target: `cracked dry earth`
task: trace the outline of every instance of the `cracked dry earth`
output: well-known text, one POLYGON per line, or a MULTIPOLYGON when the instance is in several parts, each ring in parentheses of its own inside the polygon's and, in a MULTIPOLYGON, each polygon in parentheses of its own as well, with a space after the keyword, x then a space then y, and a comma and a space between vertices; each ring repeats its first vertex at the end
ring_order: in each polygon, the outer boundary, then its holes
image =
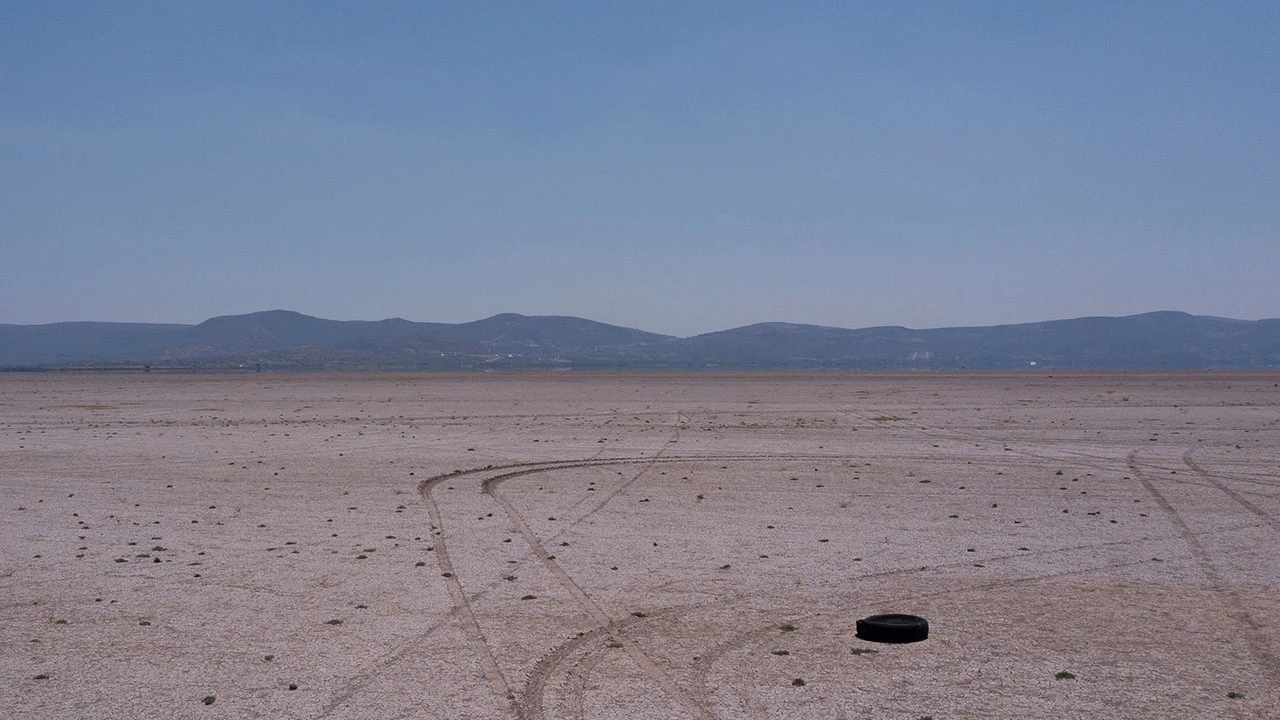
POLYGON ((1280 708, 1280 373, 1040 374, 916 373, 373 375, 0 375, 0 603, 0 707, 8 718, 1259 718, 1280 708), (910 645, 876 645, 855 638, 855 619, 879 612, 910 612, 930 619, 930 639, 910 645))

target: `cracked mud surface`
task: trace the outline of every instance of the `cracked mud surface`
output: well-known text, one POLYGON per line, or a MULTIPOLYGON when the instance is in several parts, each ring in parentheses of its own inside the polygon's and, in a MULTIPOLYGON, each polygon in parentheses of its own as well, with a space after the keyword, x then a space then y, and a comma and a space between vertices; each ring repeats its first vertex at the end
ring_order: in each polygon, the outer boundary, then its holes
POLYGON ((490 375, 0 375, 0 603, 0 705, 9 717, 584 718, 1261 717, 1280 699, 1280 373, 756 374, 565 374, 490 375), (931 621, 929 640, 899 647, 855 639, 855 619, 880 612, 918 613, 931 621))

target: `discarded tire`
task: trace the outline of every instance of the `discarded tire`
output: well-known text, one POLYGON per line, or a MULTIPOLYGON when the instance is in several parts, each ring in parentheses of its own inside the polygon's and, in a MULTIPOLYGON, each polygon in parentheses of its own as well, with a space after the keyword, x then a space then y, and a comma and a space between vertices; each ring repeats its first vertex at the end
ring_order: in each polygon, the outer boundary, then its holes
POLYGON ((856 637, 868 641, 884 643, 909 643, 925 640, 928 636, 929 625, 926 619, 917 616, 905 614, 879 614, 856 620, 856 637))

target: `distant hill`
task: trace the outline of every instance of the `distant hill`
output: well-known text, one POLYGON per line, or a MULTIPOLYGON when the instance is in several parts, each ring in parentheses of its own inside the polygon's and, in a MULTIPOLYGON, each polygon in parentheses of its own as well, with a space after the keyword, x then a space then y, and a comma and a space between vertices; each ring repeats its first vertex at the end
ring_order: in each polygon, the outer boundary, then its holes
POLYGON ((1073 369, 1140 369, 1261 368, 1280 367, 1280 320, 1242 321, 1164 311, 1124 317, 1093 317, 1025 324, 916 330, 900 327, 881 327, 852 330, 818 326, 766 323, 692 337, 669 347, 675 360, 736 366, 872 369, 1008 369, 1034 367, 1073 369))
POLYGON ((0 368, 19 369, 136 365, 171 366, 213 369, 263 364, 272 369, 320 370, 371 369, 439 370, 448 369, 629 365, 645 359, 644 347, 667 342, 675 338, 573 317, 502 315, 463 324, 419 323, 396 318, 379 321, 334 321, 282 309, 241 315, 215 317, 196 325, 169 325, 117 323, 60 323, 41 325, 0 325, 0 368))
POLYGON ((543 368, 908 369, 1004 369, 1027 368, 1098 369, 1225 369, 1280 368, 1280 319, 1245 321, 1165 311, 1122 317, 1092 317, 1024 324, 916 330, 902 327, 850 329, 783 323, 763 323, 681 339, 574 317, 503 314, 465 324, 421 323, 396 318, 378 321, 334 321, 281 310, 211 318, 197 325, 81 322, 0 326, 0 369, 21 370, 126 366, 217 370, 250 367, 277 370, 446 370, 543 368))

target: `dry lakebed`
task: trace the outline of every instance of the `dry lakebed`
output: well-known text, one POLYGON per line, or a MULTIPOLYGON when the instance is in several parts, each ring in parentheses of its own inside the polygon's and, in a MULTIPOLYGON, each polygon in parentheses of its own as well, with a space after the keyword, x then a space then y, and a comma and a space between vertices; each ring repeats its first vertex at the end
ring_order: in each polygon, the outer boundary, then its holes
POLYGON ((1280 715, 1280 373, 1071 373, 1040 370, 1020 373, 881 373, 143 374, 19 373, 0 375, 0 717, 17 718, 1256 718, 1280 715), (877 613, 910 613, 930 621, 926 641, 879 644, 855 637, 856 620, 877 613))

